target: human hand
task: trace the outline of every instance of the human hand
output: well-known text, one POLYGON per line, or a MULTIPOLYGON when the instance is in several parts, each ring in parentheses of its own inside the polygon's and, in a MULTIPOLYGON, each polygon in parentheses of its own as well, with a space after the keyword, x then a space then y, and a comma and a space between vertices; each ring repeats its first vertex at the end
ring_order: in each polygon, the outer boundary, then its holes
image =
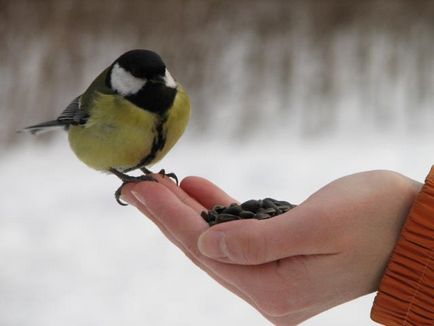
POLYGON ((166 178, 157 177, 159 182, 144 182, 126 185, 123 192, 123 199, 135 206, 157 224, 164 234, 196 264, 223 285, 253 306, 271 322, 280 325, 291 325, 296 324, 332 307, 376 290, 387 262, 414 198, 422 185, 397 173, 386 171, 371 171, 348 176, 334 181, 317 192, 297 207, 286 213, 267 220, 241 220, 216 225, 210 228, 200 215, 201 211, 217 204, 227 205, 236 201, 207 180, 196 177, 187 177, 178 187, 166 178))

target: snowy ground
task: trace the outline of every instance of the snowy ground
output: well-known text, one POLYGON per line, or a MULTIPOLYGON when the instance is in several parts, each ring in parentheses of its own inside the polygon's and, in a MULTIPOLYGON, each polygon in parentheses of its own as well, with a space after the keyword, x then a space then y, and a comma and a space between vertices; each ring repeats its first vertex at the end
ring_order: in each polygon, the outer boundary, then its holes
MULTIPOLYGON (((221 287, 196 267, 178 250, 165 239, 155 226, 131 207, 121 207, 114 202, 113 193, 119 182, 113 177, 97 173, 87 168, 75 158, 69 149, 65 138, 62 134, 57 141, 47 146, 30 142, 3 154, 0 164, 1 195, 0 220, 0 325, 66 326, 97 325, 264 325, 268 324, 255 310, 221 287)), ((289 142, 267 139, 272 146, 254 140, 246 145, 197 141, 193 135, 187 135, 163 162, 165 168, 181 176, 194 175, 206 176, 239 200, 269 196, 298 203, 325 184, 343 175, 369 169, 393 169, 422 182, 434 160, 434 145, 421 142, 422 137, 376 137, 353 140, 336 137, 332 140, 289 142)), ((308 321, 303 325, 374 325, 368 318, 373 295, 371 295, 333 309, 308 321)))

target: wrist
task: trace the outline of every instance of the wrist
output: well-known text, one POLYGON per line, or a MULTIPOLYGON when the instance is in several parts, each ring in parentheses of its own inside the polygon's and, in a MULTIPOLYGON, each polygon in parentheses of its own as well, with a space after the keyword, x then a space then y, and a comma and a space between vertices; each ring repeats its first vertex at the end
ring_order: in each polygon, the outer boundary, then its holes
POLYGON ((371 314, 372 319, 383 324, 390 325, 417 324, 430 324, 434 319, 434 303, 432 299, 434 286, 434 205, 434 167, 433 167, 423 186, 415 199, 398 241, 383 277, 371 314))

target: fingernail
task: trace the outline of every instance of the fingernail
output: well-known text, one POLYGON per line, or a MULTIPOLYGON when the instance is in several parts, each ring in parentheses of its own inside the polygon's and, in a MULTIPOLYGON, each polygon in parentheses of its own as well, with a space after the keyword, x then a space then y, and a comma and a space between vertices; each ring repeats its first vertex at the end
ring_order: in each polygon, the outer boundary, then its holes
POLYGON ((227 248, 225 240, 225 235, 223 232, 215 231, 207 231, 199 237, 198 243, 198 247, 201 253, 208 257, 213 258, 223 258, 228 257, 227 252, 227 248))

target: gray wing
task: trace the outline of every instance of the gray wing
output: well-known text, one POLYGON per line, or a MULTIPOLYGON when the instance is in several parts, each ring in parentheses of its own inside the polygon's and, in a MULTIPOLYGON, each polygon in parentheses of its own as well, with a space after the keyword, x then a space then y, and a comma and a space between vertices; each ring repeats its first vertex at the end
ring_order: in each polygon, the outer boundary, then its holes
POLYGON ((57 119, 58 120, 60 124, 67 125, 76 125, 83 124, 87 122, 89 116, 88 113, 81 109, 81 105, 80 100, 81 96, 78 96, 70 103, 60 115, 57 119))
POLYGON ((24 131, 27 131, 33 134, 35 134, 47 131, 53 130, 60 127, 66 129, 71 125, 78 125, 85 124, 87 121, 89 116, 88 113, 81 109, 80 98, 82 96, 78 96, 69 104, 56 120, 53 120, 44 122, 24 128, 24 131))

